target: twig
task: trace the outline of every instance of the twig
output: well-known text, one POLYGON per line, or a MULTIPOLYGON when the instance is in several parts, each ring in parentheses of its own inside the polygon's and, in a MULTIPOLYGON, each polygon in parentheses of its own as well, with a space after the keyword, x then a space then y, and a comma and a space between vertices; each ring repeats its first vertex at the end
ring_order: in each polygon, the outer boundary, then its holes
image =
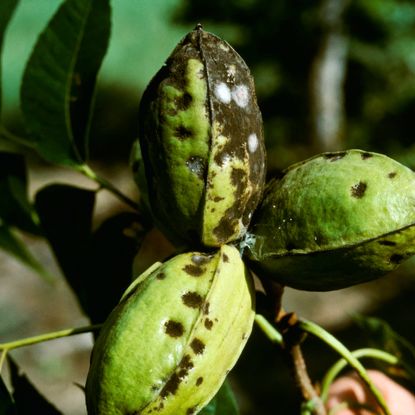
POLYGON ((9 350, 30 345, 60 338, 84 333, 99 330, 102 326, 102 324, 94 324, 96 325, 91 325, 74 328, 71 328, 53 332, 49 332, 44 334, 17 340, 0 344, 0 350, 9 350))
POLYGON ((286 313, 282 307, 282 298, 285 287, 266 278, 261 280, 263 286, 269 300, 267 316, 275 324, 271 324, 264 316, 257 314, 255 320, 257 324, 271 341, 281 346, 285 351, 290 360, 293 373, 296 384, 300 391, 308 413, 315 415, 327 415, 324 405, 313 385, 308 374, 306 364, 301 349, 300 344, 304 338, 304 333, 296 327, 298 319, 294 313, 286 313))
POLYGON ((301 391, 304 403, 305 401, 313 414, 318 415, 326 415, 327 413, 323 403, 320 397, 314 387, 308 374, 307 368, 305 362, 300 345, 293 345, 288 351, 291 357, 292 366, 293 366, 294 377, 297 385, 301 391))
MULTIPOLYGON (((371 348, 361 348, 350 353, 357 359, 362 358, 372 358, 383 361, 392 365, 399 365, 399 359, 395 356, 382 350, 371 348)), ((328 398, 329 387, 330 387, 334 380, 339 374, 348 364, 348 363, 343 357, 330 367, 323 379, 321 385, 321 393, 320 395, 323 402, 326 402, 328 398)))
POLYGON ((71 328, 53 332, 46 333, 41 335, 34 336, 0 344, 0 349, 1 353, 0 358, 0 373, 1 371, 2 365, 8 352, 13 349, 35 344, 60 338, 66 337, 98 330, 102 327, 102 324, 96 324, 75 328, 71 328))
POLYGON ((270 301, 270 313, 273 322, 277 323, 280 317, 282 308, 282 298, 284 291, 284 286, 271 280, 267 278, 265 278, 260 280, 268 297, 270 301))
POLYGON ((103 188, 111 192, 122 201, 132 208, 136 211, 138 210, 138 204, 127 196, 125 195, 117 188, 111 183, 105 179, 99 176, 86 164, 81 164, 83 165, 77 166, 77 170, 79 171, 87 177, 97 183, 103 188))
POLYGON ((328 332, 321 327, 310 321, 302 320, 298 322, 299 328, 305 332, 313 335, 323 341, 342 356, 348 363, 351 366, 356 370, 358 374, 375 398, 378 404, 384 413, 386 415, 392 415, 382 395, 370 378, 362 364, 359 361, 341 342, 328 332))
POLYGON ((308 373, 304 357, 300 345, 305 337, 303 331, 299 329, 298 323, 298 319, 295 313, 286 313, 281 315, 278 324, 283 337, 284 345, 285 350, 290 359, 292 369, 296 384, 301 393, 303 400, 303 404, 306 408, 308 413, 315 415, 327 415, 327 412, 321 399, 314 387, 308 373))
POLYGON ((256 314, 255 317, 255 321, 259 328, 261 329, 271 342, 275 343, 281 346, 283 345, 283 338, 282 336, 275 328, 265 317, 260 314, 256 314))

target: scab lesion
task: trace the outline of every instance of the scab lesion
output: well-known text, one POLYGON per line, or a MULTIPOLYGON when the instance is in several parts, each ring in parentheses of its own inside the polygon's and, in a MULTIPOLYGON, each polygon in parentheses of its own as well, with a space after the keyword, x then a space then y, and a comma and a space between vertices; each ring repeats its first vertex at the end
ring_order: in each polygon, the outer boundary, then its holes
POLYGON ((347 155, 347 152, 337 152, 333 153, 325 153, 323 157, 332 162, 333 162, 337 161, 341 159, 347 155))
POLYGON ((354 184, 351 188, 351 196, 357 198, 361 198, 363 197, 365 193, 367 188, 367 184, 365 182, 361 181, 357 182, 359 183, 354 184))
POLYGON ((203 382, 203 377, 198 377, 196 381, 196 386, 200 386, 203 382))
POLYGON ((166 398, 169 394, 174 395, 175 395, 179 386, 181 382, 181 380, 178 375, 174 373, 167 382, 163 388, 160 393, 161 398, 166 398))
POLYGON ((161 398, 166 398, 170 394, 175 395, 183 379, 187 377, 189 372, 194 366, 194 365, 189 355, 184 355, 178 367, 178 372, 173 373, 163 388, 160 393, 161 398))
POLYGON ((190 344, 190 346, 194 353, 198 355, 203 354, 205 349, 205 345, 203 341, 202 341, 198 338, 194 338, 190 344))
POLYGON ((213 326, 213 324, 214 324, 212 320, 208 318, 207 317, 204 321, 204 325, 207 330, 211 330, 213 326))
POLYGON ((385 246, 396 246, 396 242, 387 240, 382 240, 378 242, 380 243, 378 244, 385 246))
POLYGON ((205 268, 195 265, 191 264, 187 264, 183 269, 183 271, 184 271, 191 276, 196 277, 198 277, 204 274, 205 270, 205 268))
POLYGON ((400 254, 392 254, 390 258, 389 257, 389 262, 393 264, 397 264, 397 265, 403 262, 404 258, 404 256, 400 254))
POLYGON ((203 300, 202 296, 196 292, 189 291, 182 295, 182 300, 185 305, 191 308, 198 308, 202 305, 203 300))
POLYGON ((190 138, 194 135, 192 130, 189 128, 183 125, 179 125, 179 126, 175 128, 174 133, 175 137, 176 137, 181 140, 185 140, 190 138))
POLYGON ((176 338, 181 337, 184 333, 184 328, 182 323, 177 321, 172 320, 168 320, 164 325, 166 334, 170 336, 171 337, 176 338))
POLYGON ((156 279, 160 280, 164 280, 166 278, 166 274, 163 272, 161 272, 156 275, 156 279))
POLYGON ((373 157, 373 154, 372 154, 368 152, 363 152, 361 155, 362 160, 365 160, 369 158, 373 157))
POLYGON ((187 92, 185 92, 182 97, 182 103, 184 111, 187 107, 188 109, 191 104, 193 100, 193 99, 192 95, 187 92))

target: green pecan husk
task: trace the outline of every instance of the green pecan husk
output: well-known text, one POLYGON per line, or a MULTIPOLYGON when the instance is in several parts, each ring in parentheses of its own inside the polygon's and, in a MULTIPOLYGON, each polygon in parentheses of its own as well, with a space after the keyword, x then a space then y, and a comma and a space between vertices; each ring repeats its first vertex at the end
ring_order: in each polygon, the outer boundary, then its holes
POLYGON ((412 170, 384 155, 357 150, 350 150, 341 152, 325 153, 294 165, 285 170, 280 178, 274 179, 267 185, 263 201, 256 214, 245 242, 247 246, 245 255, 255 271, 288 286, 306 290, 332 290, 346 287, 376 278, 389 272, 415 253, 415 175, 412 170))
POLYGON ((254 318, 254 290, 251 276, 243 263, 238 250, 232 246, 224 245, 213 254, 195 252, 178 255, 161 265, 152 267, 138 278, 127 290, 105 323, 94 346, 86 386, 86 400, 89 415, 144 415, 156 413, 162 415, 196 414, 211 400, 236 362, 251 332, 254 318))
POLYGON ((261 198, 265 177, 265 151, 261 115, 257 104, 253 80, 247 65, 229 44, 198 27, 181 41, 145 90, 140 104, 139 125, 139 140, 144 164, 147 198, 156 223, 176 245, 216 247, 242 237, 246 231, 253 212, 261 198))

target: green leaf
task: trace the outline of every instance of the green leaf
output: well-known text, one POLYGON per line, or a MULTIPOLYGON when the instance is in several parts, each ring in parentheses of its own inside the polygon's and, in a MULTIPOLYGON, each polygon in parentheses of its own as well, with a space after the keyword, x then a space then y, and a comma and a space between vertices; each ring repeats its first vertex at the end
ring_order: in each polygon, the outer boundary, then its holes
POLYGON ((21 374, 18 365, 8 356, 9 369, 10 368, 11 381, 13 389, 13 397, 17 410, 17 414, 31 414, 54 415, 61 415, 63 414, 54 407, 46 398, 41 395, 24 374, 21 374))
POLYGON ((394 331, 388 323, 378 318, 359 315, 354 317, 357 323, 365 333, 367 335, 372 346, 390 353, 399 358, 400 362, 411 381, 415 384, 415 347, 406 339, 394 331))
POLYGON ((45 270, 41 264, 35 259, 11 228, 16 227, 24 231, 39 235, 41 232, 35 220, 36 217, 34 209, 28 199, 27 192, 27 175, 25 161, 22 155, 12 153, 0 152, 0 247, 12 254, 28 266, 37 272, 46 279, 50 279, 50 275, 45 270))
POLYGON ((35 213, 28 199, 27 192, 27 172, 24 157, 14 153, 0 152, 0 219, 6 224, 10 226, 14 226, 24 231, 39 235, 41 231, 35 222, 35 213))
POLYGON ((0 378, 0 415, 14 415, 16 414, 15 407, 9 392, 6 387, 2 378, 0 378))
POLYGON ((18 3, 18 0, 2 0, 0 3, 0 114, 1 116, 2 104, 2 68, 1 59, 3 46, 3 42, 6 29, 16 7, 18 3))
POLYGON ((26 247, 21 241, 8 226, 0 223, 0 247, 14 256, 32 269, 37 272, 43 277, 48 280, 52 277, 48 274, 45 270, 41 264, 35 259, 26 247))
POLYGON ((77 296, 82 308, 94 323, 100 323, 104 321, 132 280, 132 263, 144 236, 144 230, 139 221, 139 216, 134 213, 123 213, 115 215, 104 222, 96 231, 92 234, 92 221, 95 198, 95 192, 66 185, 54 184, 43 188, 35 195, 35 205, 44 233, 52 248, 65 277, 77 296))
POLYGON ((109 42, 111 22, 110 17, 111 12, 108 0, 94 0, 85 26, 85 30, 79 50, 78 56, 74 72, 74 81, 72 85, 70 110, 73 132, 76 144, 81 155, 84 160, 88 158, 89 127, 92 115, 95 88, 97 75, 103 59, 106 53, 109 42))
POLYGON ((211 401, 200 413, 200 415, 238 415, 239 413, 237 402, 229 382, 226 379, 224 383, 216 395, 211 401))
POLYGON ((110 8, 108 0, 66 0, 60 7, 38 39, 24 73, 21 90, 21 106, 27 128, 40 155, 52 163, 71 166, 78 166, 83 164, 86 154, 85 150, 94 88, 97 74, 108 45, 110 30, 110 8))
POLYGON ((104 222, 93 235, 90 247, 87 251, 87 261, 85 265, 85 274, 84 278, 87 313, 94 324, 104 322, 110 312, 119 301, 122 294, 132 281, 132 266, 134 258, 138 251, 145 233, 136 214, 126 212, 115 215, 104 222))
POLYGON ((86 310, 85 286, 84 281, 86 264, 88 264, 88 251, 91 241, 92 218, 95 200, 95 192, 63 184, 51 184, 38 191, 35 197, 35 205, 45 237, 47 238, 52 248, 65 277, 77 296, 83 309, 86 310))

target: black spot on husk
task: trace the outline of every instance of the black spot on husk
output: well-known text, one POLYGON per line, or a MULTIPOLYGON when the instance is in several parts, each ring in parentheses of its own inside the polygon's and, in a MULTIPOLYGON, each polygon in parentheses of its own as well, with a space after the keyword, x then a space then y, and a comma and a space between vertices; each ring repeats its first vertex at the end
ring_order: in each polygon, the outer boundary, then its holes
POLYGON ((160 392, 160 397, 165 398, 170 394, 174 395, 176 393, 181 381, 180 377, 175 373, 174 373, 167 382, 163 388, 160 392))
POLYGON ((204 322, 205 328, 209 330, 211 330, 213 326, 213 321, 207 318, 206 318, 204 322))
POLYGON ((182 359, 179 365, 180 368, 185 368, 188 370, 189 370, 194 367, 192 360, 190 355, 185 355, 182 359))
POLYGON ((372 154, 368 152, 365 152, 361 154, 362 161, 363 160, 365 160, 369 158, 373 157, 373 154, 372 154))
POLYGON ((200 386, 203 382, 203 377, 199 377, 196 381, 196 386, 200 386))
POLYGON ((362 198, 367 188, 367 184, 363 182, 359 182, 351 187, 351 193, 352 197, 358 198, 362 198))
POLYGON ((245 170, 238 168, 233 168, 231 174, 231 178, 232 184, 236 187, 241 187, 242 192, 246 182, 246 178, 247 174, 245 170))
POLYGON ((193 132, 188 128, 182 125, 181 125, 177 127, 174 134, 175 136, 176 137, 182 140, 187 139, 193 136, 193 132))
POLYGON ((197 277, 202 276, 205 271, 205 269, 199 266, 191 265, 193 264, 187 264, 183 269, 186 273, 192 276, 197 277))
POLYGON ((189 355, 185 355, 182 359, 178 367, 178 371, 172 374, 172 375, 163 388, 160 393, 161 398, 166 398, 170 394, 174 395, 176 393, 179 386, 182 380, 187 376, 189 372, 194 366, 189 355))
POLYGON ((380 245, 389 246, 396 246, 396 243, 392 241, 384 240, 380 241, 379 242, 380 245))
POLYGON ((398 254, 392 254, 390 258, 390 263, 396 264, 400 264, 404 259, 404 257, 402 255, 398 254))
POLYGON ((165 323, 165 333, 174 338, 180 337, 184 334, 184 329, 182 323, 171 320, 170 320, 165 323))
POLYGON ((186 110, 190 105, 193 99, 191 95, 190 94, 186 92, 187 93, 184 93, 182 97, 181 104, 182 104, 181 109, 186 110))
POLYGON ((214 228, 213 232, 216 237, 220 242, 224 242, 228 240, 232 235, 236 233, 238 221, 234 219, 233 220, 225 216, 223 217, 222 217, 218 225, 214 228))
POLYGON ((202 303, 203 299, 201 295, 196 292, 193 292, 189 291, 182 295, 182 300, 185 305, 192 308, 199 308, 202 303))
POLYGON ((341 159, 346 156, 347 152, 340 152, 338 153, 328 153, 324 154, 324 157, 332 162, 334 162, 341 159))
POLYGON ((200 339, 196 338, 191 341, 190 346, 195 354, 203 354, 205 347, 205 345, 200 339))

